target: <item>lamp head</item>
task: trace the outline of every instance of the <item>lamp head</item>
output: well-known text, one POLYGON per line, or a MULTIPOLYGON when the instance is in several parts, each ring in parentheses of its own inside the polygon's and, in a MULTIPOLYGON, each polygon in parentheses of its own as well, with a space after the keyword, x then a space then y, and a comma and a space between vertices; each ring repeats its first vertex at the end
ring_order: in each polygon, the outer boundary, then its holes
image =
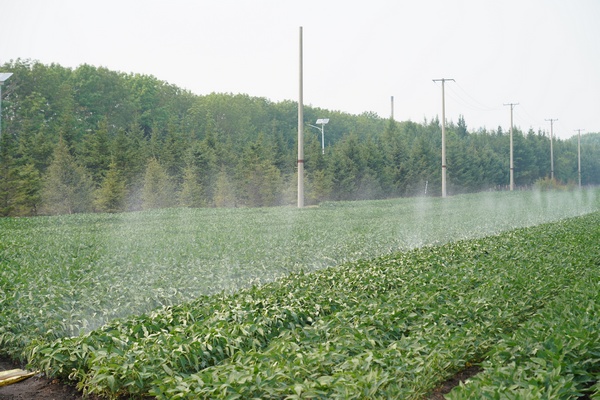
POLYGON ((0 73, 0 84, 1 86, 4 82, 5 81, 13 75, 13 73, 0 73))

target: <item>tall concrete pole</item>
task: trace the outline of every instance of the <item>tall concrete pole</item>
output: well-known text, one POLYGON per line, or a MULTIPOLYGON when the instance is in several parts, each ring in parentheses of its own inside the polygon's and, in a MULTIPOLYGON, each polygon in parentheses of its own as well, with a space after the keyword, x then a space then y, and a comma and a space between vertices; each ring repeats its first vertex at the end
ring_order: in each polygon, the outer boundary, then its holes
POLYGON ((511 114, 510 121, 510 191, 514 191, 514 174, 513 151, 513 109, 515 105, 518 105, 518 103, 507 103, 509 104, 504 104, 505 106, 509 105, 510 107, 511 114))
POLYGON ((441 79, 433 79, 434 82, 438 81, 442 81, 442 196, 443 198, 447 197, 446 182, 446 157, 445 134, 445 81, 454 81, 454 79, 449 79, 443 78, 441 79))
POLYGON ((575 131, 578 131, 578 183, 580 190, 582 185, 581 182, 581 133, 582 129, 578 129, 575 131))
MULTIPOLYGON (((0 73, 0 121, 1 119, 1 112, 2 92, 2 87, 5 81, 10 78, 13 74, 14 73, 0 73)), ((1 122, 0 125, 0 143, 2 138, 1 122)))
POLYGON ((550 121, 551 124, 550 141, 551 169, 551 179, 554 180, 554 170, 553 151, 553 122, 559 120, 557 119, 546 119, 546 121, 550 121))
POLYGON ((298 158, 297 162, 298 168, 298 189, 297 208, 304 208, 304 154, 303 137, 304 133, 303 122, 303 31, 301 26, 299 29, 299 88, 298 111, 298 158))
POLYGON ((393 121, 394 117, 394 96, 391 96, 391 118, 393 121))
POLYGON ((0 145, 1 143, 2 136, 1 123, 1 112, 2 94, 2 87, 3 83, 4 82, 0 81, 0 145))

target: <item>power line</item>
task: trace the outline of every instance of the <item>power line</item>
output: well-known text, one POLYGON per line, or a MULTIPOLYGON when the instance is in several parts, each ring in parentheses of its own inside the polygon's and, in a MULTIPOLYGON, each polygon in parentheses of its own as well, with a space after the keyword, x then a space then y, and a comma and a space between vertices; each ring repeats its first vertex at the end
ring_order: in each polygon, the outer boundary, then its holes
POLYGON ((459 93, 451 88, 450 87, 450 92, 448 93, 448 97, 452 99, 457 103, 464 107, 474 111, 486 111, 488 110, 483 110, 482 108, 475 104, 470 102, 466 99, 462 97, 459 93))
POLYGON ((520 111, 516 111, 516 115, 520 118, 519 119, 529 124, 529 126, 532 130, 536 124, 538 129, 540 128, 540 124, 535 122, 537 119, 531 115, 527 112, 526 107, 520 106, 520 111))
MULTIPOLYGON (((565 132, 565 135, 568 135, 568 132, 575 131, 577 131, 577 129, 570 129, 572 128, 564 124, 564 121, 559 121, 557 125, 559 132, 565 132)), ((557 136, 559 136, 558 133, 557 136)))
POLYGON ((477 111, 497 111, 500 109, 496 107, 491 107, 481 102, 477 99, 471 95, 458 83, 455 85, 471 100, 469 101, 462 98, 457 91, 456 91, 450 86, 450 90, 466 105, 477 111))

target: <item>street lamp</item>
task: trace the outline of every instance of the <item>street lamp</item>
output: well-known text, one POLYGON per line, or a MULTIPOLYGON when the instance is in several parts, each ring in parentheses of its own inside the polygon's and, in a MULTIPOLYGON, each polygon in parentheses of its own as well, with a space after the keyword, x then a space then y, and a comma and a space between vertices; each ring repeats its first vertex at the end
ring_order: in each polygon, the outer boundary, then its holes
POLYGON ((0 141, 2 136, 1 123, 1 107, 2 91, 2 87, 5 81, 13 75, 12 73, 0 73, 0 141))
POLYGON ((321 119, 317 119, 316 124, 320 124, 322 126, 320 127, 314 125, 308 124, 310 126, 320 130, 321 131, 322 141, 322 154, 324 154, 324 125, 328 123, 330 119, 326 118, 319 118, 321 119))

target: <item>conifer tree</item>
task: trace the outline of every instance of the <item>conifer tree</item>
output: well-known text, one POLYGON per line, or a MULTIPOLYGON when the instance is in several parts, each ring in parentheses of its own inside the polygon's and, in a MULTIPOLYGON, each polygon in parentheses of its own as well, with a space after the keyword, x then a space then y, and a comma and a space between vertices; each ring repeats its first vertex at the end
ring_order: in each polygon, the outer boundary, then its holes
POLYGON ((67 144, 61 136, 53 154, 53 159, 43 179, 42 204, 42 213, 49 214, 70 214, 91 211, 93 186, 90 178, 88 177, 84 168, 77 164, 74 158, 70 153, 67 144))
POLYGON ((129 191, 136 187, 141 187, 143 178, 147 165, 148 153, 146 140, 144 138, 142 130, 134 120, 127 129, 119 129, 116 135, 110 144, 110 153, 112 158, 125 181, 129 191))
MULTIPOLYGON (((197 96, 153 77, 112 72, 104 68, 82 66, 74 69, 28 61, 18 60, 3 65, 2 70, 14 72, 3 98, 2 139, 10 139, 10 148, 0 144, 4 153, 0 154, 0 215, 30 215, 40 213, 80 212, 94 207, 100 211, 142 208, 142 197, 146 196, 146 207, 159 207, 180 204, 191 206, 237 205, 260 206, 296 202, 297 103, 290 101, 275 103, 246 95, 216 94, 197 96), (165 173, 169 195, 157 196, 165 189, 152 189, 152 168, 148 168, 148 157, 154 157, 165 173), (95 200, 88 197, 84 207, 83 202, 91 188, 88 174, 98 189, 95 200), (127 202, 121 199, 120 179, 125 183, 127 202), (117 175, 108 176, 112 160, 116 165, 117 175), (67 152, 58 149, 59 137, 65 143, 67 152), (181 188, 179 197, 173 195, 173 186, 181 188)), ((313 131, 305 136, 306 199, 312 204, 328 200, 347 200, 419 195, 440 195, 440 172, 441 126, 438 117, 418 123, 381 118, 372 113, 353 115, 306 106, 306 121, 328 116, 325 153, 321 154, 320 135, 313 131)), ((509 139, 504 128, 469 132, 462 114, 456 124, 449 122, 447 143, 447 175, 451 193, 506 187, 508 181, 509 139)), ((550 144, 547 132, 531 129, 523 135, 514 131, 515 184, 527 186, 550 174, 550 144)), ((577 181, 577 144, 555 139, 554 146, 555 176, 564 183, 577 181)), ((600 184, 600 133, 590 133, 589 141, 582 137, 582 184, 600 184)))
POLYGON ((152 209, 170 207, 175 205, 175 195, 174 186, 170 178, 163 167, 156 158, 151 158, 148 162, 144 179, 144 183, 142 191, 142 209, 152 209))
POLYGON ((6 136, 0 141, 0 216, 8 216, 12 215, 14 207, 14 197, 15 195, 14 190, 17 174, 15 163, 13 157, 10 156, 10 152, 8 148, 8 141, 6 136))
POLYGON ((29 216, 36 215, 40 206, 42 197, 41 194, 42 184, 42 180, 39 173, 34 164, 28 164, 19 169, 14 203, 15 211, 15 215, 22 216, 29 216))
POLYGON ((266 161, 264 161, 253 165, 251 170, 248 170, 244 184, 245 188, 244 193, 248 206, 257 207, 273 206, 277 204, 282 188, 282 181, 280 172, 275 166, 266 161))
POLYGON ((199 183, 202 189, 203 203, 209 205, 213 203, 216 184, 216 179, 219 171, 218 158, 218 146, 214 136, 211 131, 207 131, 204 139, 192 146, 188 155, 188 163, 192 163, 197 168, 199 183))
POLYGON ((103 179, 109 168, 111 161, 109 144, 108 123, 106 117, 100 121, 97 130, 88 133, 83 139, 81 145, 81 149, 78 153, 78 158, 89 173, 96 184, 100 183, 103 179))
POLYGON ((333 183, 331 175, 329 175, 328 171, 324 169, 319 169, 312 172, 308 177, 306 196, 309 204, 318 204, 331 198, 333 187, 333 183))
POLYGON ((96 191, 96 197, 95 201, 96 209, 101 212, 115 213, 123 211, 125 208, 125 201, 127 192, 125 182, 120 173, 114 160, 109 166, 109 168, 99 187, 96 191))
POLYGON ((179 205, 185 207, 201 207, 205 205, 203 189, 199 181, 198 172, 197 168, 192 164, 188 164, 184 169, 183 181, 181 191, 179 197, 179 205))
POLYGON ((216 179, 214 199, 214 203, 216 207, 233 207, 237 205, 237 200, 235 195, 235 191, 230 178, 225 168, 221 167, 216 179))

